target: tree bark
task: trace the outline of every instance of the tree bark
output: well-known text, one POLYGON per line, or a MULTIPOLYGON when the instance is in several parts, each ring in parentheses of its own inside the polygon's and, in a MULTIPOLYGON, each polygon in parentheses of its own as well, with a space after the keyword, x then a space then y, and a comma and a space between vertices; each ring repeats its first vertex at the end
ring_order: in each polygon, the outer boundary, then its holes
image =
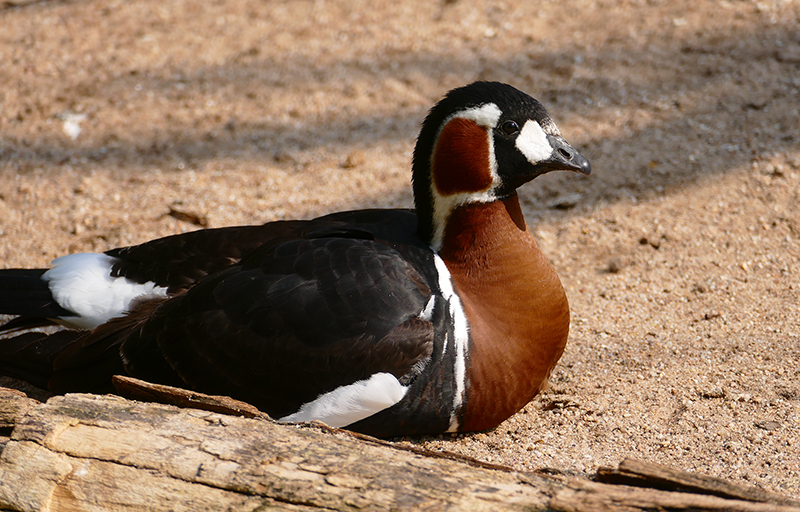
MULTIPOLYGON (((568 481, 535 473, 524 473, 458 456, 428 452, 410 445, 385 442, 318 425, 294 426, 277 424, 246 409, 241 413, 256 417, 237 417, 211 411, 132 401, 119 397, 75 394, 55 397, 43 405, 15 391, 0 389, 0 436, 6 436, 0 457, 0 510, 29 511, 133 511, 255 510, 269 507, 281 510, 560 510, 564 511, 615 510, 771 510, 800 512, 796 502, 772 495, 757 496, 758 502, 704 495, 703 487, 695 485, 693 493, 656 490, 573 479, 568 481)), ((241 409, 238 403, 218 404, 225 398, 205 397, 190 393, 191 403, 203 402, 218 410, 241 409)), ((648 465, 634 465, 641 483, 648 465)))

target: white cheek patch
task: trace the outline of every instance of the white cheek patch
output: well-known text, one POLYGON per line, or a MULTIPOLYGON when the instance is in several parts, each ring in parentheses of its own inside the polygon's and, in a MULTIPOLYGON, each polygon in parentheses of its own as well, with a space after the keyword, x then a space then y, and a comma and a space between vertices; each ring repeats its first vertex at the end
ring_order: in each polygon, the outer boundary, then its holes
POLYGON ((526 157, 531 164, 536 164, 550 158, 552 154, 553 150, 542 127, 535 120, 528 120, 524 125, 516 141, 516 146, 521 153, 526 157))
POLYGON ((137 283, 122 277, 111 277, 111 271, 116 259, 104 254, 82 253, 57 258, 51 263, 52 267, 41 277, 46 281, 55 300, 62 307, 78 315, 60 319, 63 324, 76 329, 93 329, 113 318, 121 317, 128 312, 134 301, 149 297, 167 297, 167 288, 158 286, 154 282, 137 283))
POLYGON ((388 373, 376 373, 368 379, 356 382, 352 384, 340 387, 322 395, 316 399, 303 405, 296 413, 278 419, 279 422, 288 422, 321 421, 332 427, 337 428, 345 427, 370 416, 399 402, 406 394, 408 387, 401 384, 396 377, 388 373))

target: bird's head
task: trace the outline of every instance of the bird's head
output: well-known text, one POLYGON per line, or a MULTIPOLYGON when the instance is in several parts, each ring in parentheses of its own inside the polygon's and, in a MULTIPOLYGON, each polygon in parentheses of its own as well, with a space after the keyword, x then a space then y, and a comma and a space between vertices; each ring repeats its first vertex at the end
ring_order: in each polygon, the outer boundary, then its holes
POLYGON ((477 82, 451 91, 431 109, 423 124, 414 152, 413 163, 413 180, 415 203, 420 224, 419 235, 436 250, 441 246, 444 227, 451 212, 461 205, 478 202, 492 202, 512 196, 518 187, 540 175, 555 170, 569 170, 588 175, 591 170, 590 163, 562 137, 557 127, 539 101, 507 84, 492 82, 477 82))

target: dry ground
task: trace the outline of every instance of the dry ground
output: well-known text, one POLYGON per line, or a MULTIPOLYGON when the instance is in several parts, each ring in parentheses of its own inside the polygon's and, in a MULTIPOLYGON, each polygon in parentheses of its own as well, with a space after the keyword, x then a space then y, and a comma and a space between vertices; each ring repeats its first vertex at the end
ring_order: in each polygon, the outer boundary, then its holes
POLYGON ((567 138, 594 162, 594 176, 548 175, 520 192, 531 227, 563 279, 574 309, 571 341, 547 392, 494 432, 410 441, 524 469, 550 467, 582 474, 631 456, 721 476, 800 497, 800 133, 800 5, 790 0, 640 0, 480 1, 254 0, 91 0, 20 2, 0 4, 0 266, 40 266, 67 252, 105 249, 191 229, 312 216, 345 208, 410 206, 409 161, 416 130, 426 111, 447 89, 478 79, 504 80, 542 99, 567 138))

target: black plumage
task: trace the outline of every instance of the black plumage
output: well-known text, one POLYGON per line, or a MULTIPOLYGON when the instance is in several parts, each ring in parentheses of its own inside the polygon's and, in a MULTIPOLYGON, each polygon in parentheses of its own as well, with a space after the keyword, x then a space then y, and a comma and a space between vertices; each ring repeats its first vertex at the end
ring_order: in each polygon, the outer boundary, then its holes
MULTIPOLYGON (((117 373, 244 399, 277 418, 291 413, 321 394, 384 370, 408 382, 413 380, 412 367, 431 356, 434 335, 432 323, 417 318, 432 294, 426 270, 434 255, 416 235, 416 216, 410 211, 370 210, 335 214, 313 220, 281 223, 267 235, 263 226, 208 230, 178 235, 107 253, 120 258, 113 272, 131 278, 154 277, 159 284, 183 291, 174 298, 149 302, 125 316, 89 332, 63 334, 44 359, 53 363, 52 374, 32 379, 30 370, 16 375, 48 385, 54 393, 79 389, 99 392, 110 391, 110 375, 117 373)), ((7 342, 2 342, 0 352, 18 350, 7 342)), ((41 344, 48 338, 35 333, 28 336, 41 344)), ((47 370, 47 363, 36 367, 41 374, 47 370)))
POLYGON ((36 327, 49 324, 47 319, 71 314, 53 299, 47 283, 41 278, 47 269, 3 269, 0 281, 0 313, 11 315, 23 315, 3 325, 2 330, 8 331, 36 327))

